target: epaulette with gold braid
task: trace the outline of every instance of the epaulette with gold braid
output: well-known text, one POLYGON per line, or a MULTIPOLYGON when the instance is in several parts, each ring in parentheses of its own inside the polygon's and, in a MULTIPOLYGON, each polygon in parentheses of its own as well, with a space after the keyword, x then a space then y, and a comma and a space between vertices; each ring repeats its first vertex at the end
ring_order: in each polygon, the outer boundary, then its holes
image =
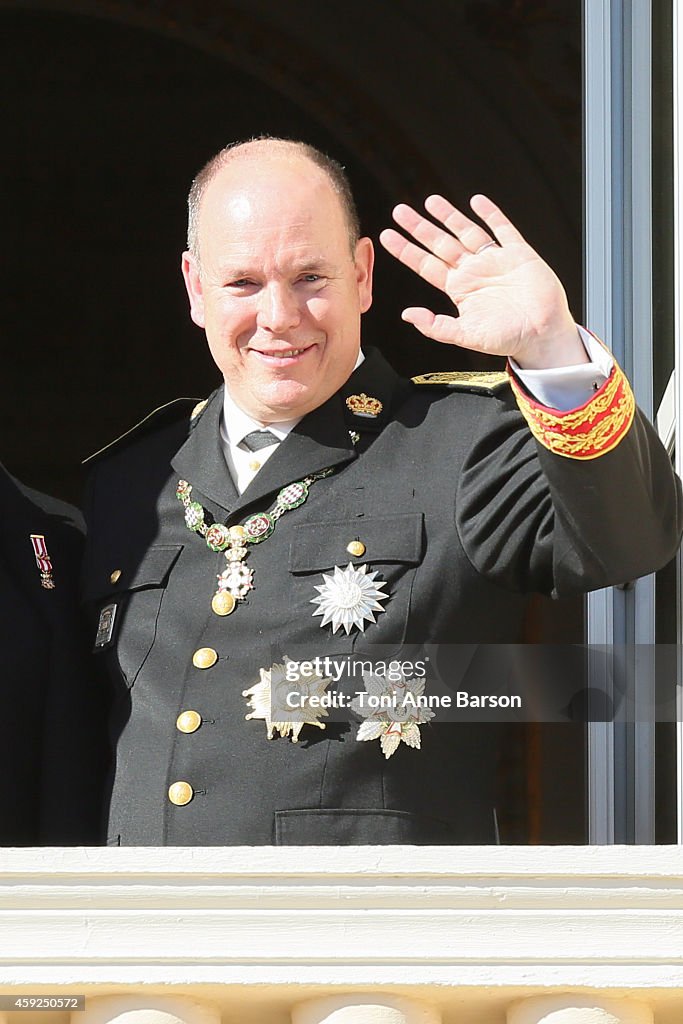
POLYGON ((416 376, 412 378, 413 383, 420 385, 436 385, 455 390, 477 393, 493 394, 510 384, 510 379, 508 373, 504 371, 450 371, 446 372, 430 372, 416 376))

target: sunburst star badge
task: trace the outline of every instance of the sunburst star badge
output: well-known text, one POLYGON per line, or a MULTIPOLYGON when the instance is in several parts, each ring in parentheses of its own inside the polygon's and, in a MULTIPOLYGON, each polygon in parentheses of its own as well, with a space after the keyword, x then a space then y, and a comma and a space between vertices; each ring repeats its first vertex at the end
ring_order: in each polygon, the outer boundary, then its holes
POLYGON ((350 563, 343 569, 335 565, 333 575, 323 574, 324 584, 315 586, 319 595, 310 601, 320 606, 312 614, 322 616, 320 627, 332 623, 333 634, 343 627, 348 636, 353 627, 357 627, 361 632, 365 631, 366 622, 376 622, 375 613, 386 611, 379 602, 388 600, 389 595, 382 593, 381 589, 386 585, 386 581, 376 582, 377 571, 367 573, 367 566, 363 564, 357 567, 350 563))
POLYGON ((435 714, 421 703, 425 688, 425 678, 408 678, 401 672, 395 674, 400 678, 390 681, 383 675, 362 673, 366 691, 358 694, 351 704, 352 709, 366 720, 359 726, 356 741, 380 740, 381 749, 387 760, 397 750, 401 742, 412 748, 421 749, 420 725, 428 723, 435 714))
POLYGON ((300 672, 298 664, 285 656, 282 663, 276 663, 267 669, 260 669, 260 681, 242 693, 252 711, 246 715, 246 720, 257 719, 265 720, 268 740, 273 739, 277 732, 282 738, 291 734, 292 742, 296 743, 304 725, 312 725, 325 730, 325 724, 317 720, 321 717, 329 715, 327 709, 321 705, 320 700, 331 680, 315 672, 304 675, 300 672), (296 707, 297 721, 283 720, 284 716, 292 707, 296 707))

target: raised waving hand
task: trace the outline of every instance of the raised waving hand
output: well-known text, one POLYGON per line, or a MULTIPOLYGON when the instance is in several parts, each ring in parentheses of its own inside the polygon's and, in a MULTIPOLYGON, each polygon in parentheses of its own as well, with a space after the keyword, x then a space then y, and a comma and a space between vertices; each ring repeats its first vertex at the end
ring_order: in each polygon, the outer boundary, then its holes
POLYGON ((474 195, 469 204, 487 228, 470 219, 441 196, 432 195, 424 203, 433 221, 403 203, 393 210, 394 220, 414 241, 391 228, 381 232, 380 242, 388 252, 432 285, 446 293, 457 308, 458 316, 437 314, 423 307, 407 307, 401 317, 431 339, 494 355, 511 356, 524 368, 549 368, 589 361, 569 310, 565 291, 559 279, 497 206, 484 195, 474 195))

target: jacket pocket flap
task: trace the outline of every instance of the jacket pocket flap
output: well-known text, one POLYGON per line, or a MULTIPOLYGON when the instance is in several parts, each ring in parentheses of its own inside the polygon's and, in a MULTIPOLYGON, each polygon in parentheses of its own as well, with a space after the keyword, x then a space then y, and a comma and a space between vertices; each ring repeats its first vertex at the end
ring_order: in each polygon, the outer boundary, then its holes
POLYGON ((296 526, 289 553, 289 570, 294 573, 312 572, 352 563, 396 563, 419 564, 423 553, 423 513, 408 513, 384 516, 301 524, 296 526), (363 549, 362 554, 350 554, 347 546, 354 541, 360 541, 363 549))
POLYGON ((409 845, 437 845, 458 843, 457 833, 453 826, 439 820, 406 812, 384 809, 330 809, 275 810, 275 846, 328 846, 404 844, 409 845))
POLYGON ((84 586, 84 602, 97 601, 130 591, 164 586, 172 568, 185 545, 157 545, 150 547, 139 559, 133 559, 128 552, 122 559, 112 555, 108 562, 107 567, 96 573, 91 570, 84 586))

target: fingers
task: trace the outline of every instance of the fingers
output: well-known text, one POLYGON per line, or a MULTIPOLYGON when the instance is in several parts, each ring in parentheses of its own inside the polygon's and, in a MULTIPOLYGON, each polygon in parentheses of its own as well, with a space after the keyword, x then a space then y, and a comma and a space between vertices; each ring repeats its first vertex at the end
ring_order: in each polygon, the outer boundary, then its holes
POLYGON ((499 207, 483 194, 475 194, 470 201, 471 208, 488 227, 490 234, 456 208, 441 195, 432 195, 425 200, 425 207, 430 214, 445 225, 451 231, 458 236, 467 249, 475 253, 492 241, 492 236, 501 245, 524 242, 524 238, 499 207))
POLYGON ((462 329, 457 318, 442 314, 437 315, 428 309, 420 307, 410 307, 403 310, 402 319, 406 322, 411 324, 426 337, 446 344, 459 345, 464 345, 464 337, 462 329))
POLYGON ((524 237, 505 215, 500 208, 484 195, 478 194, 471 197, 470 204, 473 210, 484 222, 501 245, 524 242, 524 237))
POLYGON ((444 261, 406 239, 403 235, 392 229, 385 229, 380 235, 380 242, 389 253, 432 285, 442 290, 445 288, 449 267, 444 261))
MULTIPOLYGON (((380 242, 389 253, 430 284, 446 293, 458 307, 466 295, 482 290, 495 281, 510 280, 510 275, 534 253, 501 209, 485 196, 477 194, 469 201, 472 209, 484 223, 483 227, 439 195, 428 196, 424 207, 434 220, 429 219, 408 205, 400 204, 392 211, 395 221, 410 237, 406 237, 394 229, 387 229, 380 234, 380 242)), ((462 344, 462 325, 451 317, 436 317, 428 311, 411 309, 404 312, 404 318, 427 336, 454 344, 462 344)))
MULTIPOLYGON (((393 211, 393 217, 397 224, 436 257, 451 267, 456 267, 463 257, 475 254, 489 245, 496 244, 488 232, 468 218, 441 196, 430 196, 425 203, 426 210, 447 227, 448 231, 435 224, 406 204, 399 204, 393 211)), ((434 284, 431 276, 427 277, 423 270, 432 275, 436 272, 433 264, 428 262, 421 264, 422 270, 417 267, 418 253, 425 253, 417 246, 407 247, 404 238, 392 229, 380 236, 380 241, 391 254, 434 284)))
MULTIPOLYGON (((440 220, 444 227, 439 226, 406 204, 399 204, 393 211, 394 221, 416 241, 411 241, 393 229, 386 229, 380 236, 380 241, 390 254, 434 286, 443 290, 447 280, 448 271, 456 267, 464 257, 475 255, 489 247, 498 244, 487 231, 456 208, 442 196, 432 195, 425 202, 425 208, 436 220, 440 220)), ((477 196, 480 208, 489 220, 498 224, 505 231, 506 226, 515 231, 499 209, 483 196, 477 196)))
MULTIPOLYGON (((469 251, 454 234, 446 232, 406 204, 398 204, 393 211, 393 217, 397 224, 435 255, 454 266, 460 258, 469 251)), ((429 210, 428 199, 424 206, 429 210)))
POLYGON ((457 236, 465 250, 470 253, 476 253, 484 246, 491 243, 493 239, 489 233, 456 208, 450 202, 440 195, 432 195, 425 200, 425 208, 432 216, 446 226, 450 232, 457 236))
MULTIPOLYGON (((477 254, 492 243, 502 245, 524 242, 524 238, 498 206, 484 195, 477 194, 472 197, 470 204, 473 210, 486 224, 488 231, 469 217, 440 195, 429 196, 425 201, 425 210, 448 230, 444 230, 406 204, 400 204, 392 211, 395 222, 434 255, 454 268, 465 255, 477 254)), ((386 248, 398 258, 396 231, 386 241, 381 239, 386 248)), ((408 248, 402 261, 415 270, 415 252, 408 248)))

